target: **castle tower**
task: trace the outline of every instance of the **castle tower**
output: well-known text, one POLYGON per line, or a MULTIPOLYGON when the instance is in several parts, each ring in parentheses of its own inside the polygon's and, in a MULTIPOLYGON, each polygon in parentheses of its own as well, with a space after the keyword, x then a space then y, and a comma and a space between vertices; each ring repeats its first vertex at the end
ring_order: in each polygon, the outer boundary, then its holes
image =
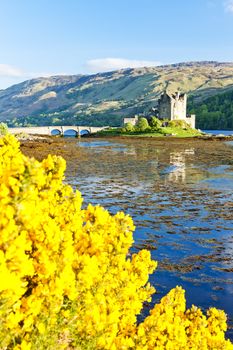
POLYGON ((158 101, 158 113, 159 119, 167 119, 171 120, 172 110, 171 100, 171 96, 168 94, 166 90, 165 90, 163 94, 161 95, 159 100, 158 101))
POLYGON ((187 116, 187 94, 183 93, 180 93, 179 91, 174 94, 169 94, 166 90, 161 96, 158 102, 158 117, 163 120, 163 119, 174 120, 183 120, 187 122, 192 128, 195 128, 195 117, 194 115, 190 116, 187 116))
POLYGON ((187 100, 187 95, 185 94, 180 94, 180 92, 176 92, 175 94, 171 96, 171 102, 170 100, 171 106, 171 120, 177 120, 177 119, 181 120, 185 120, 186 118, 187 100))

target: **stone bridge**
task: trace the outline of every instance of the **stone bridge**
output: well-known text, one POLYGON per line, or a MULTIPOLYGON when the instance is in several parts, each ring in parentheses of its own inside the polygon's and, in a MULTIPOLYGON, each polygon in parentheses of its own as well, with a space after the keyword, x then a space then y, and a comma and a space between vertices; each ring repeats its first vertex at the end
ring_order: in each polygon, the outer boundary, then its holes
POLYGON ((80 126, 44 126, 40 127, 20 127, 8 128, 8 131, 13 134, 17 134, 21 133, 37 135, 59 135, 63 136, 67 133, 71 131, 74 132, 77 137, 86 134, 93 134, 97 132, 105 129, 109 127, 107 126, 100 127, 80 126))

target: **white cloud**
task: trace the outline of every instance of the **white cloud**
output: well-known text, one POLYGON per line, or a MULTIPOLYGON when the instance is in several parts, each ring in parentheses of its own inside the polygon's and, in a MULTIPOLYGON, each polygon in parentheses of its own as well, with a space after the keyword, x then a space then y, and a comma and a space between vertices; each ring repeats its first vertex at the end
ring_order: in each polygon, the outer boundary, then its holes
POLYGON ((6 64, 1 64, 0 62, 0 77, 9 78, 15 78, 28 79, 42 77, 49 77, 53 75, 66 75, 66 73, 59 73, 43 72, 26 72, 19 68, 6 64))
POLYGON ((118 58, 104 58, 100 59, 93 59, 86 62, 85 66, 88 72, 90 73, 94 73, 111 71, 120 69, 125 68, 132 68, 157 66, 161 64, 160 62, 156 61, 137 60, 133 60, 118 58))
POLYGON ((233 15, 233 0, 226 0, 224 3, 225 11, 229 13, 232 13, 233 15))
MULTIPOLYGON (((23 81, 30 79, 41 77, 49 77, 56 74, 53 73, 43 72, 28 72, 24 71, 21 69, 14 66, 8 64, 4 64, 0 63, 0 89, 4 89, 12 85, 20 83, 23 81)), ((60 75, 58 72, 56 75, 60 75)), ((61 73, 62 76, 65 73, 61 73)))
POLYGON ((20 69, 7 64, 0 64, 0 77, 16 77, 14 78, 22 77, 24 75, 22 70, 20 70, 20 69))

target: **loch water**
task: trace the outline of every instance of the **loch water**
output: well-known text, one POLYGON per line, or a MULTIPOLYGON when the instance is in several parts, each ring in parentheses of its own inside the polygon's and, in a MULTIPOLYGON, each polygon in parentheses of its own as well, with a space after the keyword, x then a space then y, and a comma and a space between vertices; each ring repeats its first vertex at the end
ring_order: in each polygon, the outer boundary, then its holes
POLYGON ((233 340, 233 185, 233 142, 190 139, 120 138, 107 139, 101 138, 83 138, 70 141, 63 139, 63 144, 57 152, 64 156, 67 160, 66 182, 81 191, 84 199, 84 207, 89 203, 102 205, 114 214, 119 210, 131 215, 136 225, 132 252, 143 248, 150 249, 153 259, 158 260, 158 267, 150 279, 157 291, 153 299, 153 303, 159 301, 169 290, 177 285, 182 286, 186 291, 187 306, 196 305, 205 310, 212 306, 225 310, 228 316, 229 329, 226 335, 233 340))

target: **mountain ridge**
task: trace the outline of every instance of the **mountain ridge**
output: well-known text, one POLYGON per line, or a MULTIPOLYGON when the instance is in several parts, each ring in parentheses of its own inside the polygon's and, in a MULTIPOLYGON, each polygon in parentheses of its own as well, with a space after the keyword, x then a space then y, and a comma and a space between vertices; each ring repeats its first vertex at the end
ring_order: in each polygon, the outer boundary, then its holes
POLYGON ((189 94, 193 101, 202 101, 216 94, 233 90, 233 62, 202 61, 169 64, 152 67, 129 68, 87 75, 83 74, 71 75, 56 75, 49 77, 41 77, 28 80, 11 86, 6 89, 0 91, 0 121, 6 122, 12 126, 28 125, 71 124, 82 124, 99 125, 104 123, 110 125, 119 125, 125 116, 148 111, 151 107, 156 105, 160 94, 166 89, 171 92, 178 89, 189 94))

